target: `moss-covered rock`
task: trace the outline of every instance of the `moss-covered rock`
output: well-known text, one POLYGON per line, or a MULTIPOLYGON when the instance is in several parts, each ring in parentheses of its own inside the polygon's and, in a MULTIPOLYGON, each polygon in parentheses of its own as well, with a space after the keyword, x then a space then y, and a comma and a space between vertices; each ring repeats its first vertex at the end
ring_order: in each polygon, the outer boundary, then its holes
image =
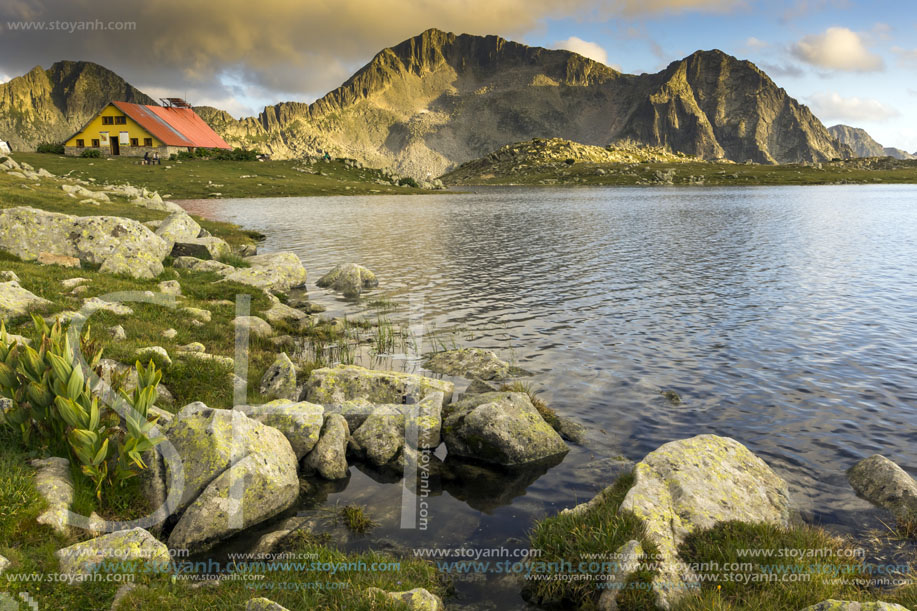
POLYGON ((17 281, 14 280, 0 283, 0 318, 7 319, 14 317, 25 316, 30 312, 40 310, 51 304, 51 302, 35 295, 26 289, 22 288, 17 281))
POLYGON ((272 365, 265 371, 260 382, 259 391, 263 397, 292 400, 298 399, 296 367, 285 353, 280 353, 272 365))
POLYGON ((770 469, 767 464, 734 439, 707 434, 667 443, 647 455, 634 469, 635 482, 619 508, 619 512, 631 512, 645 523, 647 539, 658 547, 660 560, 658 573, 653 582, 659 605, 667 608, 675 599, 692 590, 697 580, 696 576, 678 563, 678 547, 692 532, 710 528, 721 522, 734 521, 788 526, 791 515, 787 483, 770 469))
POLYGON ((880 455, 876 454, 860 461, 847 472, 848 480, 857 493, 871 502, 888 510, 893 514, 900 525, 917 527, 917 481, 894 462, 880 455))
POLYGON ((543 419, 525 393, 499 392, 471 395, 450 408, 443 422, 443 434, 449 453, 453 455, 467 457, 507 466, 520 465, 564 453, 568 448, 558 433, 543 419))
POLYGON ((320 288, 329 288, 342 293, 348 297, 358 297, 364 289, 372 288, 378 286, 378 280, 373 272, 362 266, 352 263, 347 264, 340 264, 319 279, 316 283, 320 288))
POLYGON ((70 472, 69 461, 65 458, 55 457, 40 459, 33 459, 30 464, 36 469, 35 485, 37 490, 47 503, 47 508, 37 519, 38 523, 47 525, 62 533, 66 532, 69 523, 68 514, 74 495, 74 487, 70 472))
POLYGON ((337 405, 355 399, 363 399, 376 404, 406 404, 409 400, 418 401, 432 392, 442 392, 444 405, 452 400, 454 385, 450 382, 412 374, 388 371, 377 371, 351 365, 340 365, 336 367, 317 369, 312 372, 304 390, 304 399, 325 405, 337 405))
POLYGON ((225 280, 234 281, 272 291, 286 291, 295 287, 305 285, 307 274, 298 256, 290 252, 281 252, 256 255, 244 258, 249 267, 241 268, 231 267, 223 273, 225 280))
POLYGON ((490 380, 501 380, 510 377, 510 365, 500 359, 494 352, 476 348, 464 348, 435 353, 425 361, 424 366, 433 372, 451 376, 461 376, 469 379, 490 380))
POLYGON ((898 604, 878 601, 868 602, 847 601, 839 600, 826 600, 806 608, 800 611, 909 611, 908 609, 898 604))
POLYGON ((346 478, 348 467, 346 453, 350 434, 346 419, 341 414, 330 414, 325 419, 318 442, 305 458, 303 462, 303 469, 305 473, 316 473, 322 477, 330 480, 346 478))
POLYGON ((251 418, 278 430, 286 437, 298 459, 311 452, 319 441, 324 419, 324 408, 320 405, 304 402, 296 402, 280 399, 261 405, 253 405, 237 406, 233 409, 241 411, 251 418))
POLYGON ((416 588, 408 591, 398 592, 387 592, 378 588, 368 588, 367 592, 374 596, 383 597, 406 606, 411 611, 445 611, 445 606, 442 599, 423 588, 416 588))
POLYGON ((171 561, 169 550, 166 545, 159 541, 148 532, 140 527, 111 533, 58 550, 55 554, 59 560, 61 573, 72 575, 90 575, 97 571, 99 563, 106 560, 117 562, 148 562, 151 566, 160 566, 171 561))
POLYGON ((171 215, 161 222, 156 229, 155 233, 168 243, 170 251, 175 243, 196 239, 201 233, 201 228, 199 224, 185 212, 176 212, 171 215))

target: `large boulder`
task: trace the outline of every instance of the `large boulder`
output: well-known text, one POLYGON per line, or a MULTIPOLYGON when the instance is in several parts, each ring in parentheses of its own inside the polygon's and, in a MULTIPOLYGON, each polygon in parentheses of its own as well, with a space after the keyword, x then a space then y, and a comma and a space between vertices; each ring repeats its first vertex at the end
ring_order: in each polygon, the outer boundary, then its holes
POLYGON ((40 310, 51 304, 51 302, 35 295, 26 289, 22 288, 16 280, 12 280, 5 282, 0 282, 0 318, 4 319, 8 319, 12 317, 24 316, 33 311, 40 310))
POLYGON ((85 576, 95 573, 103 561, 110 560, 113 564, 123 562, 149 563, 148 568, 167 566, 171 559, 168 547, 142 528, 135 528, 114 532, 58 550, 55 554, 59 560, 61 573, 76 576, 85 576))
POLYGON ((443 422, 443 435, 450 455, 472 458, 506 466, 520 465, 565 453, 568 448, 559 434, 544 420, 525 393, 498 392, 472 395, 452 406, 443 422))
POLYGON ((876 454, 860 461, 849 470, 847 474, 850 484, 858 494, 867 500, 890 511, 895 517, 899 525, 906 525, 910 527, 917 527, 917 481, 895 463, 880 455, 876 454))
MULTIPOLYGON (((212 543, 267 519, 288 508, 295 502, 299 491, 296 456, 289 442, 281 432, 248 417, 242 411, 211 409, 199 402, 185 406, 177 415, 165 434, 182 458, 183 485, 177 508, 183 511, 169 538, 169 547, 196 550, 207 549, 212 543)), ((166 477, 167 489, 171 491, 178 481, 178 476, 167 461, 166 477)))
POLYGON ((263 405, 241 405, 234 408, 244 413, 249 417, 266 425, 277 429, 287 438, 297 458, 300 459, 311 451, 319 441, 324 419, 324 408, 320 405, 304 402, 292 402, 285 400, 276 400, 263 405))
POLYGON ((510 365, 498 358, 494 352, 476 348, 464 348, 435 353, 426 360, 424 366, 433 372, 451 376, 460 376, 471 379, 486 380, 501 380, 510 377, 510 365))
POLYGON ((255 316, 238 316, 233 319, 233 325, 237 328, 243 328, 248 330, 250 336, 257 337, 269 337, 273 334, 273 330, 270 324, 262 318, 255 316))
POLYGON ((175 212, 160 223, 154 232, 165 240, 171 250, 173 246, 176 242, 180 242, 197 239, 201 232, 201 227, 191 216, 184 212, 175 212))
POLYGON ((298 256, 290 252, 281 252, 256 255, 242 259, 250 266, 246 268, 231 268, 222 273, 226 280, 234 281, 264 289, 282 292, 305 284, 307 274, 298 256))
POLYGON ((232 254, 232 250, 228 243, 221 239, 213 236, 192 238, 176 240, 171 250, 171 256, 176 257, 189 256, 201 259, 207 259, 220 260, 225 258, 232 254))
POLYGON ((367 589, 367 592, 374 597, 379 597, 403 606, 411 611, 445 611, 445 606, 442 599, 423 588, 416 588, 408 591, 396 592, 387 592, 379 588, 372 587, 367 589))
POLYGON ((315 473, 328 480, 342 479, 347 476, 348 466, 346 456, 349 436, 349 427, 344 417, 339 414, 330 414, 325 419, 318 442, 305 458, 303 462, 303 468, 306 473, 315 473))
POLYGON ((374 465, 381 466, 389 463, 399 455, 399 451, 409 442, 408 448, 435 448, 440 444, 442 421, 442 392, 431 392, 419 402, 415 404, 399 404, 371 405, 369 413, 354 431, 351 440, 351 447, 358 453, 364 456, 374 465))
POLYGON ((784 527, 789 526, 791 514, 787 483, 771 470, 769 466, 740 443, 731 438, 706 434, 667 443, 647 455, 634 469, 635 482, 620 505, 619 512, 631 512, 644 522, 648 539, 658 547, 659 571, 653 582, 658 604, 666 609, 680 596, 695 590, 698 578, 678 561, 677 548, 690 533, 712 527, 721 522, 734 521, 753 523, 768 523, 784 527))
POLYGON ((374 273, 362 266, 351 263, 339 265, 319 279, 316 284, 322 288, 329 288, 342 293, 348 297, 358 297, 364 289, 372 288, 378 286, 378 281, 374 273))
POLYGON ((37 522, 51 527, 61 533, 66 533, 69 522, 69 512, 74 496, 74 487, 70 472, 70 465, 68 459, 59 457, 50 457, 42 459, 33 459, 30 464, 36 469, 35 486, 38 492, 45 500, 47 507, 45 511, 37 517, 37 522))
POLYGON ((326 405, 337 405, 353 399, 365 399, 370 402, 380 404, 404 404, 411 400, 418 401, 432 392, 443 392, 443 405, 449 403, 452 399, 454 385, 450 382, 412 374, 388 371, 377 371, 351 365, 340 365, 332 368, 325 368, 313 370, 305 386, 303 399, 326 405))
POLYGON ((100 271, 111 273, 123 273, 138 278, 152 278, 162 272, 162 261, 169 252, 168 244, 142 224, 133 220, 110 216, 98 216, 80 217, 23 207, 0 210, 0 249, 29 261, 36 260, 41 252, 78 258, 81 262, 101 266, 100 271))

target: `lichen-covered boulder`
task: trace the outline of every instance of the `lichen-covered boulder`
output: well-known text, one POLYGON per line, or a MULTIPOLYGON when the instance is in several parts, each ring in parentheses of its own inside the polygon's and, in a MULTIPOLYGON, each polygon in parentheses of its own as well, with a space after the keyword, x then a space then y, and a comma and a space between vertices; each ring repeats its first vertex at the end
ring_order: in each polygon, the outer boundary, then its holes
POLYGON ((259 391, 264 397, 293 400, 297 400, 296 367, 285 353, 280 353, 275 361, 265 372, 260 382, 259 391))
POLYGON ((257 597, 249 600, 246 604, 245 611, 289 611, 287 608, 271 600, 264 597, 257 597))
POLYGON ((398 592, 387 592, 379 588, 372 587, 367 589, 367 592, 374 596, 384 597, 390 600, 404 605, 412 611, 445 611, 445 605, 441 599, 424 588, 416 588, 408 591, 398 592))
POLYGON ((261 405, 241 405, 234 408, 245 413, 248 417, 263 423, 280 431, 288 440, 297 458, 300 459, 311 451, 319 441, 324 420, 324 408, 320 405, 304 402, 293 402, 286 400, 277 400, 261 405))
POLYGON ((243 259, 251 267, 243 268, 236 268, 232 267, 222 272, 225 279, 238 282, 267 290, 286 291, 295 287, 304 285, 306 281, 306 271, 297 255, 290 252, 281 252, 256 255, 243 259))
POLYGON ((103 561, 148 563, 151 568, 164 566, 171 562, 171 558, 168 547, 142 528, 135 528, 114 532, 58 550, 55 554, 59 560, 61 573, 72 575, 90 575, 96 572, 103 561))
POLYGON ((309 315, 302 311, 279 302, 272 303, 270 308, 264 312, 264 316, 269 322, 274 323, 285 321, 290 321, 300 323, 309 319, 309 315))
POLYGON ((187 238, 175 241, 171 250, 171 256, 176 257, 189 256, 201 259, 209 259, 220 260, 227 257, 232 254, 232 250, 228 243, 220 238, 210 236, 206 237, 192 238, 187 238))
POLYGON ((678 562, 677 548, 687 536, 696 531, 710 528, 723 521, 738 521, 752 523, 768 523, 785 527, 789 525, 791 514, 787 483, 771 470, 769 466, 740 443, 731 438, 707 434, 667 443, 647 455, 634 469, 635 482, 620 506, 619 512, 631 512, 645 523, 647 538, 657 546, 660 560, 659 572, 653 583, 659 605, 668 608, 674 600, 693 590, 698 578, 678 562))
POLYGON ((51 304, 51 302, 35 295, 26 289, 22 288, 16 280, 4 282, 0 282, 0 318, 7 319, 11 317, 24 316, 34 311, 40 310, 51 304))
POLYGON ((558 433, 543 419, 526 394, 511 392, 473 394, 452 406, 444 420, 442 429, 446 445, 451 455, 468 457, 506 466, 520 465, 564 453, 568 448, 558 433))
POLYGON ((425 377, 419 375, 387 371, 377 371, 351 365, 340 365, 336 367, 317 369, 312 372, 304 390, 304 399, 325 405, 336 405, 351 400, 361 398, 376 404, 406 404, 409 400, 418 401, 432 392, 443 392, 443 405, 452 401, 454 386, 451 382, 425 377))
POLYGON ((616 563, 615 569, 602 580, 603 588, 596 606, 597 611, 618 611, 617 596, 626 585, 629 576, 640 568, 640 560, 644 553, 641 543, 636 540, 630 540, 616 550, 613 557, 616 563))
POLYGON ((238 316, 233 319, 233 323, 236 328, 243 328, 248 329, 250 336, 259 337, 269 337, 273 334, 273 330, 270 324, 262 318, 255 316, 238 316))
POLYGON ((372 288, 378 286, 378 281, 374 273, 360 265, 350 263, 339 265, 323 276, 315 283, 322 288, 329 288, 342 293, 348 297, 358 297, 364 289, 372 288))
POLYGON ((166 241, 171 251, 176 242, 180 242, 197 239, 201 232, 201 227, 191 216, 184 212, 175 212, 161 222, 154 232, 166 241))
POLYGON ((344 417, 351 432, 356 430, 361 425, 377 406, 363 398, 359 398, 338 403, 325 405, 325 414, 327 415, 332 413, 339 414, 344 417))
POLYGON ((38 492, 46 501, 47 509, 37 518, 37 522, 51 527, 60 533, 65 533, 69 522, 68 517, 68 512, 73 501, 74 488, 70 473, 69 462, 66 458, 56 457, 50 457, 43 459, 33 459, 30 463, 37 471, 35 479, 35 486, 38 492))
POLYGON ((1 574, 9 567, 11 563, 10 560, 5 557, 1 555, 0 556, 0 574, 1 574))
POLYGON ((498 358, 494 352, 476 348, 464 348, 435 353, 426 360, 424 366, 433 372, 451 376, 460 376, 471 379, 488 380, 500 380, 510 377, 510 365, 498 358))
POLYGON ((187 256, 175 258, 173 262, 173 267, 180 269, 188 269, 201 272, 214 272, 224 276, 236 269, 230 265, 213 260, 208 260, 187 256))
POLYGON ((353 432, 352 439, 354 449, 372 463, 377 466, 385 465, 395 459, 405 442, 405 434, 404 430, 405 420, 404 415, 394 405, 384 405, 376 408, 366 419, 360 427, 353 432))
POLYGON ((168 281, 163 281, 158 284, 158 287, 161 293, 168 295, 177 296, 181 296, 182 292, 180 283, 176 280, 166 280, 168 281))
POLYGON ((905 607, 898 604, 879 601, 860 602, 829 599, 805 608, 800 611, 910 611, 905 607))
POLYGON ((171 367, 172 361, 167 351, 161 346, 139 347, 135 352, 135 356, 139 359, 144 362, 151 360, 155 362, 159 368, 166 368, 171 367))
POLYGON ((344 417, 339 414, 330 414, 325 419, 318 442, 305 458, 303 462, 303 469, 306 474, 315 473, 328 480, 342 479, 347 476, 348 466, 346 456, 349 437, 349 427, 344 417))
POLYGON ((850 484, 858 494, 867 500, 890 511, 895 517, 899 524, 917 525, 917 481, 894 462, 880 455, 876 454, 860 461, 849 470, 847 474, 850 484))
POLYGON ((23 207, 0 210, 0 249, 13 254, 27 261, 36 260, 40 252, 76 257, 83 263, 101 265, 100 271, 111 273, 124 273, 136 278, 152 278, 162 272, 162 261, 168 253, 168 244, 138 221, 112 216, 98 216, 80 217, 23 207))
MULTIPOLYGON (((165 433, 182 459, 183 486, 177 510, 184 510, 168 540, 172 548, 206 549, 211 543, 271 517, 291 506, 298 495, 297 459, 288 440, 280 431, 247 417, 242 411, 211 409, 199 402, 183 407, 165 433)), ((178 481, 178 476, 167 461, 166 476, 167 489, 171 491, 178 481)))

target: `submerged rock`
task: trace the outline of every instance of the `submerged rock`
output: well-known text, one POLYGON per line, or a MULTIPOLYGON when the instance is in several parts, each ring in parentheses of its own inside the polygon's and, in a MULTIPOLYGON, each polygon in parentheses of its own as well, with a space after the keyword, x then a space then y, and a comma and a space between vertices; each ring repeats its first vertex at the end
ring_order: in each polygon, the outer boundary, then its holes
POLYGON ((635 482, 620 506, 619 512, 629 511, 645 522, 647 538, 658 547, 660 560, 659 572, 653 581, 658 603, 666 609, 679 597, 691 591, 698 578, 678 563, 678 546, 693 532, 710 528, 721 522, 734 520, 751 523, 768 523, 784 527, 789 525, 791 514, 787 483, 772 471, 767 464, 734 439, 706 434, 687 439, 669 442, 646 456, 634 469, 635 482))
MULTIPOLYGON (((295 501, 299 492, 296 457, 289 442, 281 432, 248 417, 240 411, 212 409, 200 402, 187 405, 178 413, 166 432, 167 437, 183 460, 183 482, 182 493, 175 509, 184 510, 169 538, 170 547, 197 550, 206 549, 211 543, 265 520, 290 507, 295 501)), ((166 462, 167 489, 171 491, 177 482, 177 475, 166 462)))
POLYGON ((384 405, 375 409, 352 435, 353 448, 360 454, 364 455, 368 461, 377 466, 384 465, 395 459, 404 444, 405 439, 404 426, 405 420, 403 415, 394 405, 384 405))
POLYGON ((319 279, 316 284, 322 288, 330 288, 349 297, 358 297, 364 289, 372 288, 378 286, 378 281, 374 273, 362 266, 352 263, 347 264, 340 264, 319 279))
POLYGON ((467 457, 507 466, 520 465, 564 453, 568 448, 558 433, 543 419, 525 393, 501 392, 472 395, 451 406, 441 428, 449 454, 467 457))
POLYGON ((917 481, 895 463, 880 455, 876 454, 860 461, 847 472, 848 479, 851 485, 858 494, 867 500, 890 511, 895 517, 899 525, 917 526, 917 481))
POLYGON ((55 554, 59 560, 61 573, 72 575, 90 575, 96 572, 99 563, 105 560, 116 562, 147 562, 151 568, 172 562, 168 547, 142 528, 134 528, 114 532, 58 550, 55 554))
POLYGON ((488 380, 501 380, 510 377, 510 365, 498 358, 494 352, 476 348, 464 348, 435 353, 426 360, 424 367, 436 373, 452 376, 461 376, 469 379, 488 380))
POLYGON ((348 442, 350 434, 348 424, 344 417, 339 414, 330 414, 325 419, 318 442, 305 458, 302 465, 305 473, 315 473, 328 480, 342 479, 347 476, 348 466, 346 456, 348 442))
POLYGON ((309 401, 326 405, 337 405, 355 399, 364 399, 375 404, 403 404, 419 400, 432 392, 442 392, 444 405, 452 400, 454 385, 450 382, 406 373, 370 370, 362 367, 350 365, 340 365, 332 368, 325 368, 313 370, 305 386, 303 398, 309 401))

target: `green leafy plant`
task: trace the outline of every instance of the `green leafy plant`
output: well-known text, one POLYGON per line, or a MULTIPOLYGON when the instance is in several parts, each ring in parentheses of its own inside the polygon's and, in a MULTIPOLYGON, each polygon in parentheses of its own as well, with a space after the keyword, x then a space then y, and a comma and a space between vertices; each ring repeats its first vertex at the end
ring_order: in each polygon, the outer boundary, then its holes
POLYGON ((80 156, 84 158, 101 158, 102 155, 100 150, 96 149, 87 149, 82 152, 80 156))
POLYGON ((60 143, 49 143, 45 142, 47 143, 42 143, 37 146, 36 152, 41 153, 60 154, 64 154, 64 145, 60 143))
MULTIPOLYGON (((70 341, 71 335, 59 320, 51 327, 40 317, 33 314, 35 328, 42 338, 37 350, 9 338, 4 325, 0 322, 0 396, 8 399, 3 418, 5 424, 19 430, 24 444, 28 447, 37 441, 44 445, 56 445, 55 450, 66 451, 79 462, 82 473, 91 479, 99 499, 105 485, 118 486, 146 467, 141 455, 156 446, 163 438, 150 438, 157 420, 149 420, 149 411, 158 397, 156 390, 162 375, 151 360, 146 368, 136 362, 138 383, 131 395, 121 390, 112 407, 102 403, 84 374, 83 364, 75 357, 70 341)), ((103 348, 91 338, 89 327, 79 339, 79 349, 90 371, 98 370, 103 348)))

